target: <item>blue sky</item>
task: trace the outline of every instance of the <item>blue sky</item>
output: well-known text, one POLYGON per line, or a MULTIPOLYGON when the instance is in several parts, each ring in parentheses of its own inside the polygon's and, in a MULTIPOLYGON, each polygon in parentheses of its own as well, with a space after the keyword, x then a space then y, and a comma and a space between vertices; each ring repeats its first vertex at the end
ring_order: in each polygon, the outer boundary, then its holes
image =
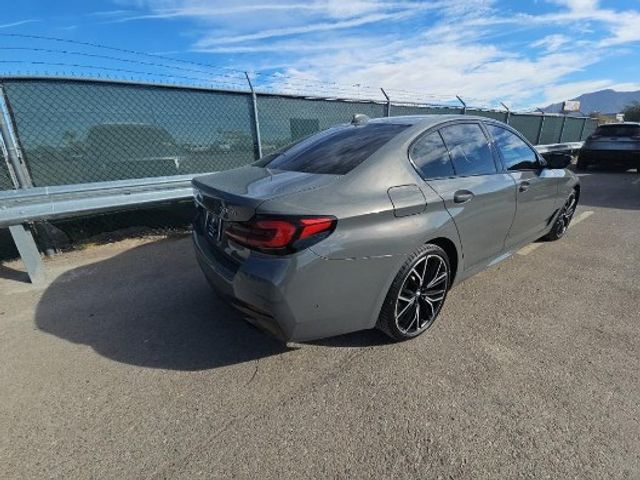
POLYGON ((496 106, 500 100, 518 109, 568 99, 581 93, 607 88, 622 90, 640 90, 640 0, 546 0, 507 2, 495 0, 369 1, 320 1, 312 0, 227 2, 188 0, 111 0, 91 1, 71 0, 45 1, 23 0, 0 12, 0 70, 4 73, 51 73, 92 76, 97 75, 183 83, 213 84, 225 88, 244 88, 243 71, 248 71, 260 89, 297 93, 380 98, 380 85, 396 100, 417 100, 435 103, 450 102, 456 93, 473 105, 496 106), (48 39, 14 36, 18 34, 47 37, 151 53, 162 58, 48 39))

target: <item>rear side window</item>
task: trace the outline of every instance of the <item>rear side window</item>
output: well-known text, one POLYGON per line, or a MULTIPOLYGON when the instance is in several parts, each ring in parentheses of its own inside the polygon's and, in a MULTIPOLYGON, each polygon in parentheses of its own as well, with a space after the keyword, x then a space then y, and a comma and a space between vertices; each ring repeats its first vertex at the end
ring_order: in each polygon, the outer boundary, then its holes
POLYGON ((507 170, 525 170, 538 169, 539 165, 536 153, 527 144, 514 134, 507 129, 489 124, 487 128, 501 154, 507 170))
POLYGON ((632 125, 605 125, 597 128, 593 134, 593 136, 623 137, 627 137, 636 136, 640 135, 640 126, 632 125))
POLYGON ((428 178, 437 178, 454 176, 454 171, 449 154, 439 133, 436 131, 423 136, 416 141, 410 151, 410 157, 417 169, 421 172, 423 177, 428 178))
POLYGON ((405 124, 379 123, 370 123, 360 126, 350 126, 334 128, 309 137, 285 149, 256 163, 256 165, 274 169, 312 173, 344 175, 349 172, 373 154, 394 137, 411 125, 405 124))
POLYGON ((491 174, 496 173, 496 167, 494 162, 493 155, 484 132, 478 124, 472 123, 466 124, 459 124, 443 127, 440 132, 450 153, 456 175, 463 176, 491 174))

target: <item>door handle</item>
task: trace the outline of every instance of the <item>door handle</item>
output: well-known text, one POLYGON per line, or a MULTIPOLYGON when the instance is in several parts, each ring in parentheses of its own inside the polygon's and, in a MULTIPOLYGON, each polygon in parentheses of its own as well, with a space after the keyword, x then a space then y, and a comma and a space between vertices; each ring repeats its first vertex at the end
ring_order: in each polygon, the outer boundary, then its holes
POLYGON ((455 191, 453 199, 455 203, 459 203, 460 204, 468 202, 474 197, 473 193, 467 190, 461 190, 456 192, 455 191))
POLYGON ((530 183, 527 181, 522 181, 519 185, 519 191, 522 192, 526 192, 530 187, 530 183))

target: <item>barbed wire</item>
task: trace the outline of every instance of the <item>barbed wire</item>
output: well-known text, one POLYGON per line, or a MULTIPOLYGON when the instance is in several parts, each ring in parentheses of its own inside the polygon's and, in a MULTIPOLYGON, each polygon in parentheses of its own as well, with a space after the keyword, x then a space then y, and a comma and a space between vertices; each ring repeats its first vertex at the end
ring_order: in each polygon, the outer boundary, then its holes
MULTIPOLYGON (((200 69, 192 69, 184 67, 175 66, 159 63, 127 59, 119 57, 81 52, 61 49, 56 49, 29 47, 0 47, 0 50, 11 51, 28 51, 48 53, 58 53, 66 55, 74 55, 86 57, 103 59, 121 62, 165 68, 166 68, 188 72, 209 74, 209 71, 200 69)), ((226 74, 222 73, 215 76, 234 78, 240 78, 240 74, 226 74)), ((244 73, 242 77, 244 80, 244 73)))
MULTIPOLYGON (((361 83, 347 84, 322 80, 299 71, 294 74, 284 74, 280 72, 271 73, 255 71, 250 71, 254 78, 275 79, 275 82, 267 80, 263 83, 259 83, 259 87, 275 92, 279 85, 285 85, 289 89, 293 88, 302 95, 307 88, 309 95, 316 93, 319 87, 343 95, 359 97, 364 93, 376 100, 383 97, 379 88, 361 83)), ((213 74, 217 77, 226 77, 234 79, 244 79, 245 71, 229 67, 190 60, 125 48, 108 46, 93 42, 88 42, 41 35, 14 33, 0 33, 0 37, 40 40, 81 46, 112 51, 162 60, 187 65, 199 66, 208 69, 225 72, 213 74)), ((105 55, 60 49, 29 47, 0 47, 4 50, 29 50, 42 53, 56 53, 66 55, 76 55, 118 62, 122 62, 188 72, 209 74, 208 70, 194 69, 167 64, 105 55)), ((455 94, 442 93, 438 94, 414 91, 398 88, 384 88, 389 93, 393 93, 394 101, 405 101, 411 103, 432 103, 424 100, 441 100, 448 99, 454 102, 455 94)), ((100 66, 95 66, 73 63, 66 66, 85 69, 95 68, 100 70, 149 76, 155 75, 165 78, 175 77, 185 80, 210 82, 210 79, 196 78, 179 75, 144 72, 100 66)), ((42 62, 33 64, 52 66, 59 62, 42 62)), ((234 83, 215 81, 216 84, 234 83)))
MULTIPOLYGON (((116 67, 78 63, 26 60, 0 60, 0 64, 8 64, 74 68, 143 76, 185 80, 206 85, 223 85, 246 88, 245 72, 239 69, 130 49, 104 45, 97 43, 41 35, 12 33, 0 33, 0 37, 26 39, 62 43, 111 51, 161 60, 168 63, 155 62, 132 58, 71 50, 40 47, 2 46, 0 50, 9 51, 25 51, 100 59, 176 71, 211 75, 205 78, 179 74, 133 70, 116 67), (193 68, 170 64, 175 63, 200 67, 193 68)), ((348 84, 328 81, 300 72, 287 74, 280 72, 270 73, 251 70, 250 75, 263 81, 256 82, 256 89, 274 93, 284 93, 288 92, 298 95, 328 97, 326 96, 348 97, 360 100, 384 101, 380 88, 360 83, 348 84)), ((456 94, 444 93, 428 93, 399 88, 391 87, 385 89, 393 102, 420 105, 436 106, 441 105, 448 106, 459 105, 456 94)), ((488 103, 490 99, 467 98, 471 102, 488 103)))
POLYGON ((246 89, 246 83, 241 83, 222 81, 214 81, 210 78, 189 77, 187 76, 171 74, 166 74, 155 72, 147 72, 109 67, 105 67, 93 65, 89 65, 61 62, 30 61, 22 60, 0 60, 0 64, 24 64, 46 66, 51 66, 73 68, 82 68, 123 73, 140 75, 157 76, 167 78, 177 78, 189 80, 193 80, 207 83, 225 85, 238 86, 246 89))

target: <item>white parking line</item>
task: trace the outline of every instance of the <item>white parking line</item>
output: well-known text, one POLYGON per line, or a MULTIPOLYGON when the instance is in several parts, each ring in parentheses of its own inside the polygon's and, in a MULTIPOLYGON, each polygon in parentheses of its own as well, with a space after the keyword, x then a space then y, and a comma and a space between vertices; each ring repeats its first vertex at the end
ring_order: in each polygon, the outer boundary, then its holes
MULTIPOLYGON (((526 246, 515 252, 519 255, 526 256, 545 244, 541 242, 533 243, 526 246)), ((593 215, 594 211, 585 211, 573 219, 569 227, 570 228, 583 221, 592 215, 593 215)))
POLYGON ((594 211, 586 211, 584 212, 583 212, 575 218, 574 218, 569 226, 569 228, 570 228, 581 222, 589 217, 594 214, 594 211))
POLYGON ((640 178, 637 179, 631 182, 631 184, 635 185, 639 183, 640 183, 640 178))

